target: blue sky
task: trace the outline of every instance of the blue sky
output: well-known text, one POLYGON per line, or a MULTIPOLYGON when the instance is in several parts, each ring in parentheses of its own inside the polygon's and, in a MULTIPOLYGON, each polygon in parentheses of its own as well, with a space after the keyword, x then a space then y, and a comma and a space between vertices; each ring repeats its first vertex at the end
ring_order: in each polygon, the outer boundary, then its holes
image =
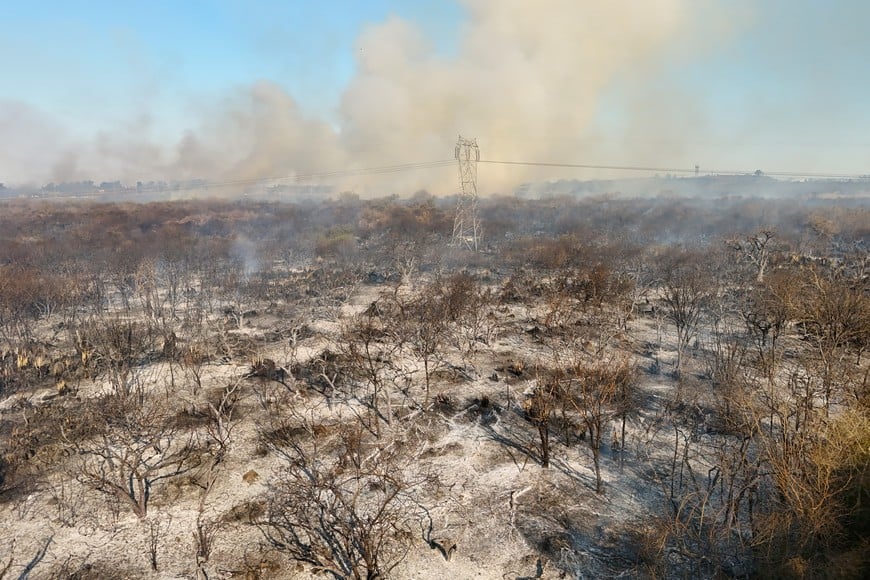
MULTIPOLYGON (((195 134, 199 156, 226 156, 219 162, 197 165, 198 169, 240 164, 277 137, 238 127, 259 117, 245 108, 266 94, 271 107, 294 107, 288 127, 300 128, 298 117, 315 123, 324 147, 335 148, 327 158, 340 165, 425 161, 452 140, 465 125, 501 157, 620 164, 638 163, 744 169, 870 173, 870 3, 860 0, 649 0, 674 17, 648 23, 623 24, 608 13, 571 31, 570 19, 594 19, 596 12, 573 7, 597 2, 492 0, 250 1, 77 1, 7 2, 3 6, 0 71, 0 182, 70 178, 169 177, 183 164, 177 153, 183 136, 195 134), (473 46, 475 35, 517 59, 515 67, 488 66, 487 47, 473 46), (207 146, 229 124, 240 131, 248 150, 207 146), (390 133, 388 152, 361 156, 358 138, 380 143, 376 120, 390 133), (416 117, 443 104, 462 112, 445 124, 444 111, 433 111, 430 123, 416 117), (611 44, 630 41, 641 35, 636 55, 619 53, 611 44), (485 101, 505 96, 505 115, 492 115, 485 101), (530 116, 507 136, 501 118, 530 116), (565 40, 548 44, 550 29, 564 25, 565 40), (394 123, 378 103, 388 102, 403 119, 394 123), (149 151, 153 160, 136 164, 130 151, 149 151), (409 92, 412 83, 421 91, 420 103, 407 104, 409 92), (520 144, 551 140, 557 144, 523 149, 520 144), (560 115, 572 117, 563 133, 558 131, 560 115), (576 67, 577 84, 564 77, 569 67, 576 67), (541 121, 541 134, 535 134, 535 115, 547 116, 541 121), (614 26, 613 43, 599 29, 614 26), (470 83, 467 91, 440 85, 470 83), (132 133, 140 133, 142 143, 128 144, 132 133), (583 112, 574 120, 571 98, 583 112), (115 163, 100 162, 121 150, 115 163), (428 145, 404 148, 402 140, 428 145), (489 118, 478 124, 475 110, 489 118)), ((262 171, 305 171, 313 168, 295 159, 300 147, 279 143, 280 152, 262 171)))
POLYGON ((26 2, 6 1, 3 10, 4 29, 0 42, 3 55, 0 98, 18 99, 51 112, 85 130, 122 118, 139 103, 152 99, 158 104, 157 114, 179 114, 178 106, 189 97, 206 97, 266 78, 284 87, 306 108, 319 113, 329 113, 354 71, 354 46, 362 27, 395 14, 419 23, 440 44, 436 49, 448 52, 455 42, 456 28, 463 12, 458 5, 441 1, 356 0, 304 1, 164 0, 98 1, 52 0, 26 2))

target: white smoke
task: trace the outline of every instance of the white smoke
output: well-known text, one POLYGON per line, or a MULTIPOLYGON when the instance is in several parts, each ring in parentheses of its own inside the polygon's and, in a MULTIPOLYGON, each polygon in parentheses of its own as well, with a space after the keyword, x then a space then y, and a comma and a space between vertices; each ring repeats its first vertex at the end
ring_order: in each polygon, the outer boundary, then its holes
MULTIPOLYGON (((42 148, 48 138, 37 130, 30 160, 18 174, 30 179, 89 176, 94 179, 144 180, 201 178, 211 180, 252 179, 450 159, 458 133, 479 139, 483 158, 564 162, 584 158, 599 137, 593 122, 602 105, 601 100, 615 80, 654 72, 695 30, 691 44, 699 44, 697 30, 720 30, 727 17, 709 20, 712 1, 703 14, 691 0, 548 0, 531 3, 526 0, 462 0, 467 12, 455 51, 448 58, 435 51, 419 27, 395 16, 362 31, 357 43, 357 72, 342 94, 336 119, 331 122, 303 115, 293 97, 273 82, 263 81, 221 98, 171 143, 147 136, 147 126, 102 133, 89 143, 42 148)), ((372 193, 410 193, 423 187, 435 193, 452 193, 456 188, 456 172, 447 167, 381 176, 359 175, 343 179, 337 186, 372 193)), ((480 179, 483 191, 503 191, 523 181, 545 177, 547 173, 489 165, 480 179)), ((662 118, 656 111, 634 111, 641 120, 662 118)), ((9 116, 0 103, 0 122, 10 125, 9 116)), ((12 127, 10 135, 21 133, 21 127, 12 127)), ((11 145, 2 143, 4 154, 11 145)))

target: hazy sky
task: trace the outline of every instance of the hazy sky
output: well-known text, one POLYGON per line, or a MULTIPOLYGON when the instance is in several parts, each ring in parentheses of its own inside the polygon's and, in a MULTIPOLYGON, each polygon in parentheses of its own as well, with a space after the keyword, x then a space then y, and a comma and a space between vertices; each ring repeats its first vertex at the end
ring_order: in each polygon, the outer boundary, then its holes
MULTIPOLYGON (((161 1, 64 1, 7 2, 3 6, 0 71, 0 182, 15 183, 73 179, 138 180, 200 177, 213 180, 275 176, 448 159, 459 132, 479 138, 483 158, 599 164, 783 171, 870 173, 870 4, 864 0, 490 0, 161 1)), ((555 172, 492 167, 488 191, 528 179, 608 176, 609 172, 555 172)), ((426 171, 400 178, 382 187, 450 190, 456 176, 429 175, 426 171)), ((361 179, 351 187, 377 188, 379 182, 361 179)))

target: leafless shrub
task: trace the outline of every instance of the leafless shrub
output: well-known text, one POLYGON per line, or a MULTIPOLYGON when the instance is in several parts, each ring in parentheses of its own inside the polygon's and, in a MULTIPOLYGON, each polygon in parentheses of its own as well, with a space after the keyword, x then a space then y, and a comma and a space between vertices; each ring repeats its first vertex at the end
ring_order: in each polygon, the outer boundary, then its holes
POLYGON ((492 311, 495 300, 491 290, 483 288, 478 282, 467 276, 455 276, 448 281, 448 291, 445 297, 444 308, 448 320, 454 320, 452 332, 454 343, 467 359, 473 356, 478 350, 480 344, 489 345, 495 338, 499 330, 498 320, 492 311))
POLYGON ((675 374, 679 375, 682 370, 683 359, 690 342, 695 338, 698 326, 707 304, 713 297, 716 290, 714 280, 703 267, 698 256, 692 255, 678 255, 673 257, 664 264, 662 275, 664 279, 662 291, 662 300, 666 308, 666 316, 675 326, 677 334, 675 374))
POLYGON ((306 445, 294 440, 284 451, 285 463, 269 495, 266 515, 256 523, 271 544, 294 560, 309 564, 317 571, 328 573, 337 578, 370 578, 385 577, 404 559, 411 547, 420 516, 414 491, 421 482, 408 479, 386 448, 379 449, 362 441, 362 431, 344 432, 343 450, 336 459, 318 451, 316 440, 306 445))
POLYGON ((327 397, 335 396, 337 390, 344 388, 348 378, 346 368, 347 360, 342 353, 332 351, 327 349, 306 363, 294 365, 290 370, 296 380, 302 381, 309 386, 327 397))
POLYGON ((211 358, 207 341, 203 340, 185 345, 181 350, 179 358, 181 362, 184 373, 188 376, 189 380, 192 385, 193 395, 197 396, 202 387, 202 379, 204 366, 211 358))
POLYGON ((737 340, 727 340, 718 332, 714 337, 709 355, 706 374, 710 378, 717 407, 715 430, 728 434, 745 434, 752 426, 752 419, 748 404, 752 381, 746 371, 746 348, 737 340))
POLYGON ((423 365, 423 371, 425 387, 424 405, 428 405, 431 387, 431 381, 433 374, 444 365, 443 352, 444 344, 447 338, 447 325, 443 313, 443 303, 438 293, 428 288, 415 299, 399 304, 399 321, 402 342, 408 344, 412 353, 423 365))
POLYGON ((666 505, 642 527, 642 554, 649 572, 666 577, 676 575, 707 576, 720 569, 738 578, 752 573, 755 568, 751 547, 752 523, 759 483, 754 441, 751 436, 735 440, 728 436, 718 436, 712 449, 702 447, 696 430, 683 428, 676 422, 672 422, 674 447, 670 467, 660 476, 656 476, 663 490, 666 505))
POLYGON ((67 443, 81 455, 78 471, 79 480, 90 488, 115 497, 123 502, 141 519, 146 517, 153 486, 159 482, 180 476, 199 464, 201 453, 192 434, 179 431, 171 413, 158 404, 132 406, 122 402, 118 408, 109 410, 99 418, 103 424, 98 436, 74 440, 67 436, 67 443))
POLYGON ((559 372, 554 379, 557 386, 554 390, 576 413, 588 436, 587 442, 591 451, 596 479, 596 493, 603 493, 603 483, 600 467, 601 445, 608 426, 612 419, 618 416, 624 419, 632 410, 636 400, 633 393, 634 370, 628 359, 619 357, 589 363, 582 361, 575 362, 570 367, 559 372))
POLYGON ((113 388, 118 395, 126 396, 132 393, 136 386, 134 378, 136 369, 147 362, 154 351, 158 334, 157 329, 151 325, 119 317, 108 317, 104 319, 95 319, 82 326, 79 341, 81 345, 83 362, 87 360, 96 373, 105 372, 113 388))
POLYGON ((773 493, 759 507, 753 538, 758 557, 765 573, 777 574, 801 572, 804 577, 824 575, 833 560, 840 558, 859 570, 857 578, 870 568, 870 561, 865 557, 857 557, 867 542, 861 531, 868 513, 864 503, 868 494, 867 467, 870 456, 866 443, 870 435, 870 420, 865 409, 853 409, 829 422, 819 420, 821 413, 806 423, 794 422, 798 413, 773 414, 778 429, 769 431, 762 441, 764 458, 770 472, 773 493))
POLYGON ((388 321, 384 321, 378 316, 362 314, 343 330, 339 347, 344 366, 344 373, 350 380, 351 394, 364 405, 366 412, 360 417, 366 428, 378 437, 382 435, 382 422, 392 426, 395 418, 394 413, 399 402, 395 400, 397 392, 407 392, 411 382, 412 371, 403 364, 399 353, 403 345, 400 334, 396 333, 388 321))
POLYGON ((501 303, 506 304, 526 303, 532 301, 534 294, 539 294, 538 280, 529 273, 523 270, 519 270, 508 278, 502 285, 498 295, 498 299, 501 303))
POLYGON ((144 522, 146 537, 146 552, 150 566, 153 572, 157 572, 159 568, 158 563, 159 550, 161 542, 161 537, 163 533, 168 528, 172 518, 167 514, 161 519, 151 518, 144 522))
POLYGON ((728 246, 738 254, 738 258, 750 263, 754 266, 756 282, 763 283, 765 274, 770 263, 772 254, 776 252, 776 232, 774 228, 766 227, 757 231, 743 239, 732 239, 727 242, 728 246))
POLYGON ((60 477, 53 481, 47 487, 47 492, 50 502, 54 506, 55 520, 63 527, 73 527, 77 525, 79 520, 80 514, 83 511, 85 498, 81 492, 66 476, 66 474, 61 474, 60 477))
POLYGON ((196 574, 197 580, 207 580, 206 564, 209 562, 214 544, 216 534, 219 529, 219 523, 212 520, 204 519, 200 513, 195 524, 195 528, 192 533, 193 537, 194 557, 195 563, 197 570, 196 574))
POLYGON ((740 307, 740 312, 757 357, 758 368, 769 381, 774 381, 782 357, 781 348, 781 339, 792 314, 792 293, 797 291, 793 272, 780 269, 773 272, 765 284, 754 289, 746 296, 740 307))
POLYGON ((41 487, 46 474, 56 467, 69 453, 65 436, 82 437, 98 436, 102 430, 97 419, 100 408, 92 401, 78 401, 74 399, 55 399, 50 404, 38 406, 24 405, 21 409, 21 420, 8 423, 8 430, 5 434, 0 459, 0 501, 8 501, 21 494, 41 487))
POLYGON ((221 462, 227 452, 232 436, 233 431, 239 423, 235 414, 241 395, 240 383, 235 381, 220 391, 216 402, 209 401, 210 420, 206 425, 205 429, 210 442, 215 445, 216 449, 213 453, 213 461, 215 465, 221 462))
POLYGON ((842 279, 825 276, 812 269, 803 279, 793 307, 793 314, 803 338, 811 347, 809 352, 814 363, 808 368, 821 380, 826 415, 842 395, 843 378, 849 374, 848 370, 860 363, 861 354, 870 340, 870 298, 865 288, 842 279))
POLYGON ((557 380, 548 383, 540 384, 535 387, 531 395, 524 401, 523 406, 526 416, 537 428, 540 440, 541 467, 549 468, 550 450, 550 416, 556 405, 556 392, 559 388, 557 380))

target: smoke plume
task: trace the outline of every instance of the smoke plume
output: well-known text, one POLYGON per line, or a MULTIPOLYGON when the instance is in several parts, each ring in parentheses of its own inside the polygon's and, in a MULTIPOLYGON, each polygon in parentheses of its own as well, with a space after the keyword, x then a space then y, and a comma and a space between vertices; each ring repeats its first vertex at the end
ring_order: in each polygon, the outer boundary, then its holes
MULTIPOLYGON (((549 0, 531 3, 525 0, 463 0, 467 16, 458 37, 458 47, 447 56, 436 51, 418 26, 395 16, 362 31, 356 45, 357 71, 343 92, 333 120, 312 118, 301 112, 293 96, 268 79, 218 98, 169 143, 149 133, 147 114, 129 127, 101 133, 85 144, 53 138, 63 133, 55 121, 27 112, 15 112, 16 103, 0 103, 1 134, 16 135, 29 131, 31 138, 23 147, 0 141, 0 153, 17 165, 10 173, 25 179, 63 179, 78 178, 136 180, 200 178, 217 181, 255 179, 450 159, 458 133, 478 139, 484 159, 529 160, 568 162, 586 158, 602 137, 594 121, 610 88, 620 79, 652 75, 667 60, 690 44, 695 48, 722 31, 724 18, 700 18, 691 0, 606 1, 549 0)), ((424 188, 436 193, 453 193, 458 186, 454 167, 443 167, 381 176, 361 174, 331 180, 339 187, 375 194, 408 193, 424 188)), ((483 191, 504 191, 521 182, 545 176, 530 169, 487 165, 479 180, 483 191)), ((633 111, 645 122, 657 118, 656 111, 633 111)), ((679 115, 682 108, 671 103, 667 110, 679 115)))

